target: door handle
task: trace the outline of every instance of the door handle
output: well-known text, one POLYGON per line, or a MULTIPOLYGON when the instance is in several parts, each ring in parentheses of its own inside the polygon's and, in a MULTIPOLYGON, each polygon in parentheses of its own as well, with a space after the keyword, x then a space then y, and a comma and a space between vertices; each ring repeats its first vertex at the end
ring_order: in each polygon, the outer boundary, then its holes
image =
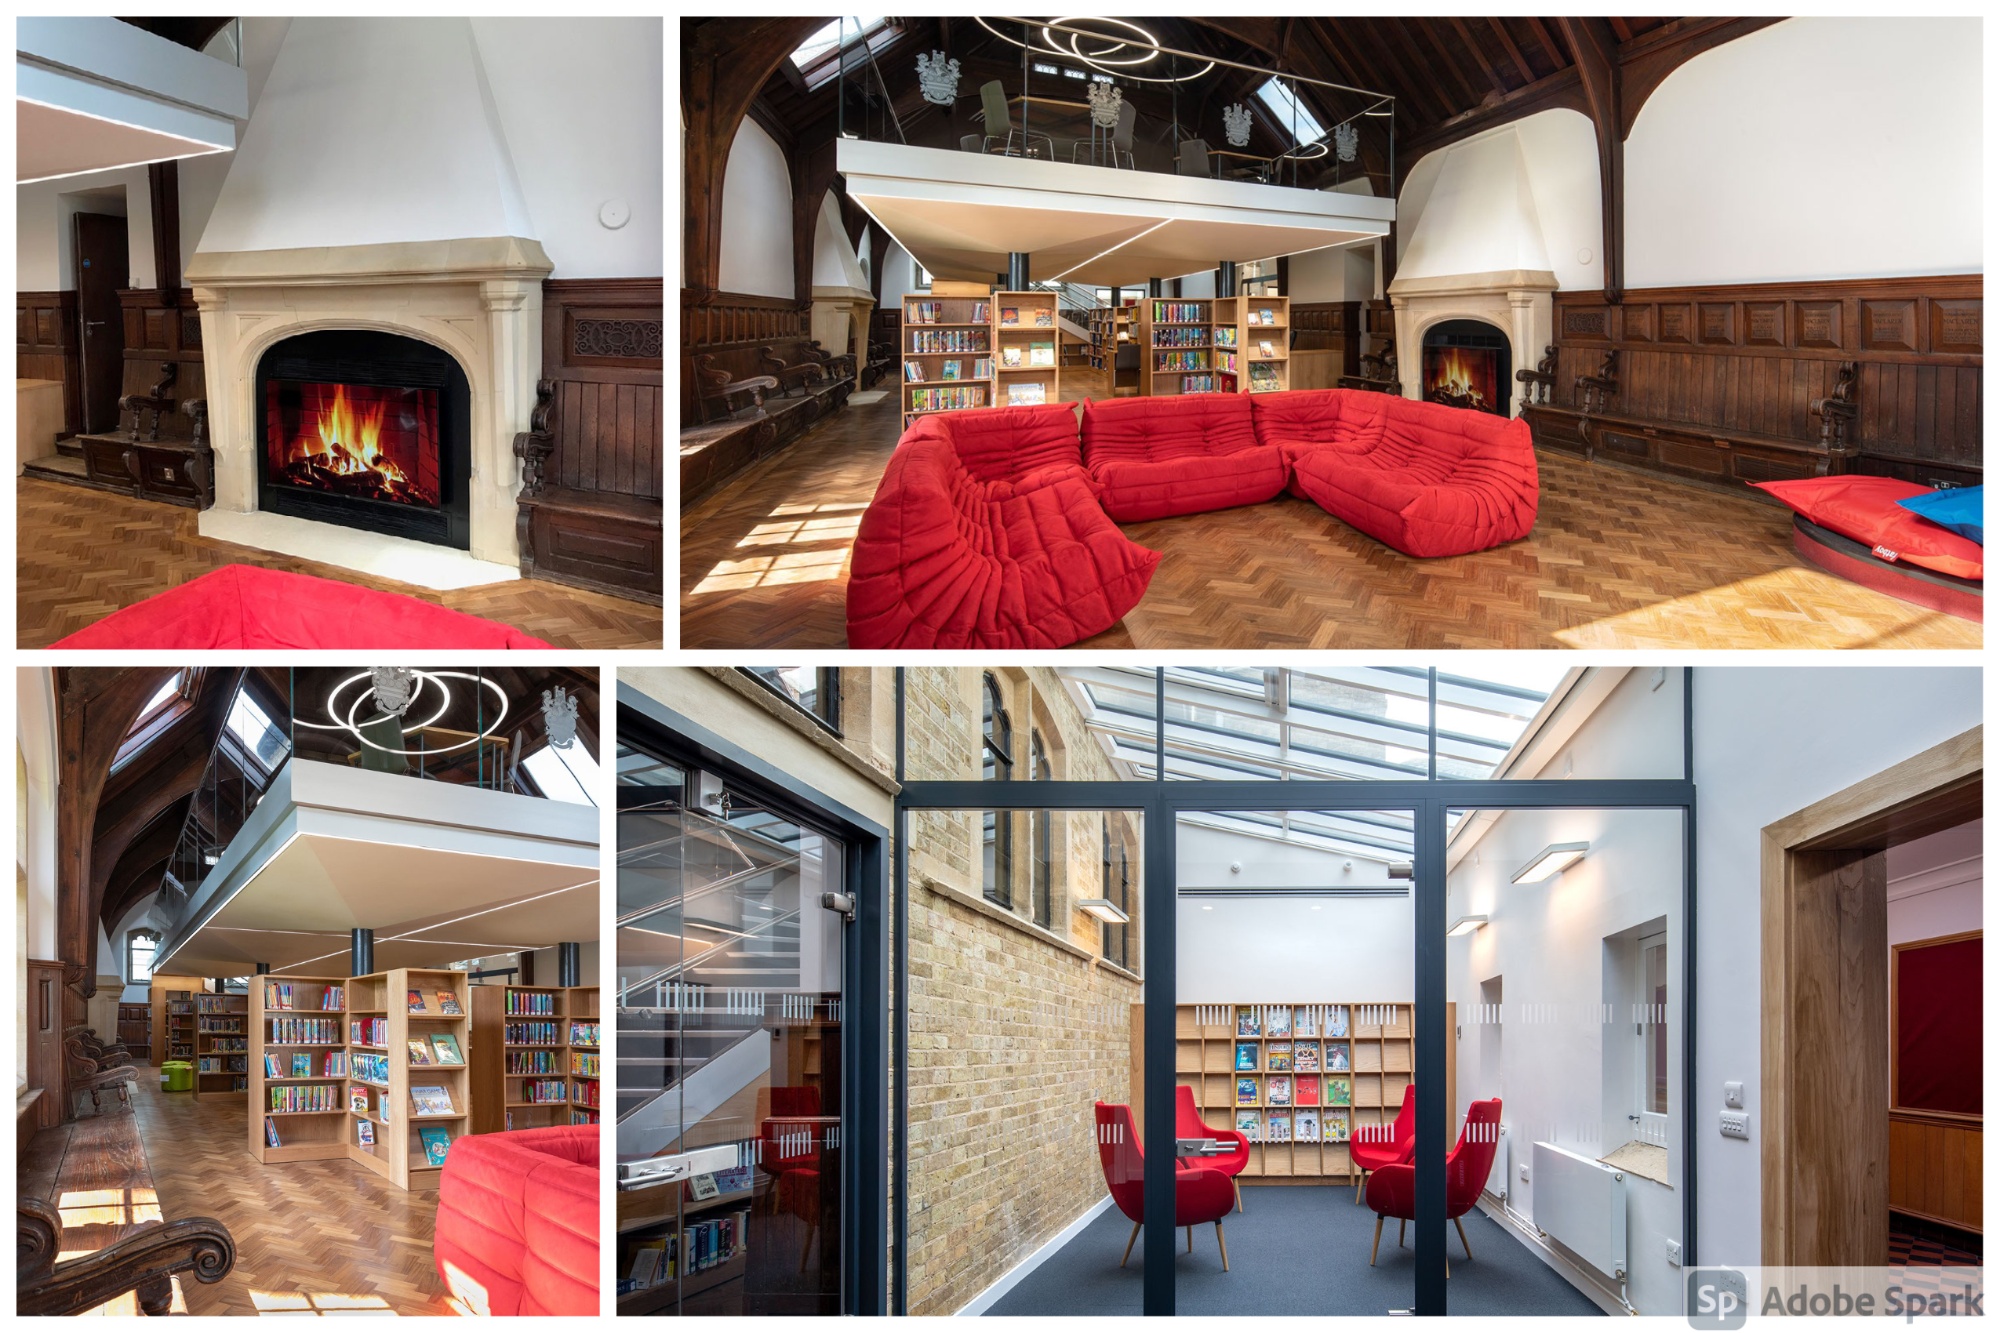
POLYGON ((104 326, 108 321, 90 321, 86 320, 84 325, 85 329, 104 326))

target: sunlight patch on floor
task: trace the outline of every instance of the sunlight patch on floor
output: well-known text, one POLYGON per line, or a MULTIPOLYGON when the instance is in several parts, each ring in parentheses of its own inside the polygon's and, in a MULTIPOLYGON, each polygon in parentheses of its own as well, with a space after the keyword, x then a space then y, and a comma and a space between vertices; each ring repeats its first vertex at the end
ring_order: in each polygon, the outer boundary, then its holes
POLYGON ((693 595, 832 580, 840 576, 866 506, 858 502, 818 503, 785 503, 775 506, 764 521, 757 524, 735 544, 739 548, 812 545, 815 549, 719 561, 691 591, 693 595))
POLYGON ((259 1315, 327 1316, 342 1315, 361 1315, 396 1316, 396 1312, 383 1297, 368 1294, 318 1292, 276 1292, 253 1289, 248 1293, 259 1315))
POLYGON ((1610 616, 1577 628, 1554 631, 1553 637, 1572 648, 1915 648, 1980 648, 1984 639, 1981 625, 1894 599, 1813 569, 1787 568, 1610 616))
POLYGON ((718 562, 692 591, 693 595, 777 585, 826 581, 839 577, 848 556, 848 546, 844 545, 832 549, 718 562))

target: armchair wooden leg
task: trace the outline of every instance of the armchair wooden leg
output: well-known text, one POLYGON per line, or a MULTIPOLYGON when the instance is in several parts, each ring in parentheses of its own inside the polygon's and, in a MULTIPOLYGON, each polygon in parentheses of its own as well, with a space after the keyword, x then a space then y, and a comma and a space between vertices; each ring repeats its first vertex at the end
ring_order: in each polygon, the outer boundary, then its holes
POLYGON ((812 1244, 817 1232, 817 1224, 811 1224, 805 1242, 802 1248, 799 1265, 799 1273, 805 1273, 807 1266, 807 1262, 812 1250, 812 1244))
POLYGON ((1399 1249, 1404 1247, 1405 1239, 1405 1231, 1407 1219, 1399 1219, 1399 1224, 1398 1245, 1399 1249))
POLYGON ((1124 1254, 1121 1258, 1120 1267, 1125 1267, 1132 1249, 1140 1233, 1142 1224, 1135 1222, 1124 1254))
POLYGON ((1370 1265, 1375 1265, 1385 1219, 1378 1214, 1374 1235, 1374 1240, 1371 1250, 1370 1265))
POLYGON ((1232 1186, 1235 1193, 1236 1209, 1239 1213, 1243 1212, 1243 1203, 1240 1188, 1240 1184, 1236 1178, 1232 1177, 1232 1186))
POLYGON ((1192 1227, 1191 1225, 1186 1228, 1186 1236, 1187 1252, 1191 1254, 1193 1249, 1192 1238, 1192 1227))
POLYGON ((1219 1219, 1215 1225, 1222 1262, 1225 1272, 1229 1272, 1229 1263, 1222 1223, 1219 1219))
POLYGON ((1356 1191, 1355 1200, 1358 1205, 1361 1201, 1367 1173, 1364 1169, 1356 1174, 1356 1191))
POLYGON ((1469 1244, 1466 1236, 1461 1217, 1453 1219, 1455 1225, 1461 1238, 1461 1242, 1464 1247, 1467 1260, 1471 1259, 1469 1244))

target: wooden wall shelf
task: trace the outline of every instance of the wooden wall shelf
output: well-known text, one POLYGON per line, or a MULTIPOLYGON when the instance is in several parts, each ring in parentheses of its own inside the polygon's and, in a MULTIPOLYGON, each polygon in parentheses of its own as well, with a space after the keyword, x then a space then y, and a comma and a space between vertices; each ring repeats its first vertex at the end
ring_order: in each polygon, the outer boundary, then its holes
POLYGON ((249 1031, 249 999, 246 994, 195 994, 194 1033, 195 1063, 194 1090, 197 1100, 206 1097, 242 1097, 248 1091, 249 1031))
POLYGON ((473 986, 472 991, 470 1060, 473 1115, 471 1132, 482 1133, 556 1125, 598 1123, 601 1112, 601 1031, 597 987, 473 986))

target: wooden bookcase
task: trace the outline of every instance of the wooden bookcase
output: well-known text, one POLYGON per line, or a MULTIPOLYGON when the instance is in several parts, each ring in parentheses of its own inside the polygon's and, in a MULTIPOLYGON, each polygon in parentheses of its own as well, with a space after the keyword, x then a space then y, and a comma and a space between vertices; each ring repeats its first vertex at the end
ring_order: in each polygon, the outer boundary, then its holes
POLYGON ((348 983, 348 1026, 349 1096, 356 1087, 366 1091, 368 1110, 349 1110, 348 1154, 404 1189, 435 1188, 441 1167, 429 1165, 419 1131, 427 1127, 443 1127, 455 1139, 467 1132, 474 1103, 468 1065, 413 1065, 408 1042, 447 1033, 455 1038, 460 1051, 470 1059, 470 989, 465 972, 423 969, 399 969, 351 979, 348 983), (417 1114, 411 1095, 412 1086, 444 1087, 453 1107, 449 1113, 417 1114), (356 1055, 385 1057, 387 1081, 363 1077, 356 1055), (357 1027, 374 1019, 383 1019, 387 1046, 355 1039, 375 1035, 375 1030, 357 1027), (358 1141, 359 1123, 365 1119, 374 1125, 375 1144, 365 1147, 358 1141), (408 997, 413 990, 423 994, 424 1011, 413 1012, 408 997), (449 993, 459 1013, 445 1012, 437 993, 449 993))
POLYGON ((1218 338, 1220 342, 1224 307, 1226 303, 1235 345, 1228 354, 1235 358, 1236 392, 1281 391, 1291 389, 1290 362, 1290 298, 1273 296, 1251 297, 1240 296, 1217 301, 1218 338), (1271 344, 1268 354, 1261 347, 1265 342, 1271 344))
POLYGON ((249 999, 245 994, 195 994, 195 1063, 194 1090, 197 1100, 206 1097, 239 1097, 247 1094, 249 1051, 249 999))
POLYGON ((475 986, 471 987, 470 1075, 472 1116, 470 1133, 483 1133, 594 1121, 575 1119, 575 1106, 597 1106, 597 1075, 579 1075, 574 1068, 580 1056, 598 1057, 599 1044, 574 1041, 574 1035, 599 1036, 597 987, 475 986))
POLYGON ((154 975, 150 987, 151 1027, 154 1037, 150 1062, 157 1067, 169 1059, 185 1058, 192 1061, 194 1053, 194 997, 206 991, 208 982, 202 978, 174 975, 154 975), (179 1054, 174 1053, 175 1046, 182 1048, 179 1054))
POLYGON ((1035 400, 1037 389, 1041 403, 1053 404, 1060 401, 1060 334, 1057 296, 1054 292, 1033 291, 1025 292, 997 292, 992 295, 993 344, 995 348, 995 402, 999 407, 1025 405, 1035 400), (1019 365, 1008 365, 1009 357, 1018 357, 1019 365), (1037 364, 1036 357, 1046 357, 1046 364, 1037 364))
POLYGON ((996 400, 993 379, 992 299, 986 296, 914 295, 905 298, 901 321, 899 377, 902 385, 903 424, 905 428, 917 417, 931 413, 992 406, 996 400), (957 370, 953 378, 945 379, 947 367, 957 370), (920 372, 921 382, 911 378, 920 372))
POLYGON ((1142 396, 1165 396, 1224 391, 1216 364, 1214 300, 1199 298, 1149 298, 1138 304, 1137 339, 1141 346, 1139 391, 1142 396))
POLYGON ((1089 328, 1091 336, 1087 361, 1094 369, 1115 371, 1117 349, 1121 342, 1130 340, 1133 323, 1133 305, 1123 305, 1114 307, 1097 307, 1090 315, 1089 328))
POLYGON ((345 1157, 350 1136, 347 1095, 348 1052, 345 1019, 345 978, 251 977, 248 1144, 251 1155, 264 1164, 345 1157), (315 1109, 274 1109, 274 1101, 309 1091, 318 1090, 326 1105, 315 1109), (309 1064, 309 1073, 294 1074, 294 1058, 303 1056, 309 1064), (278 1131, 280 1145, 269 1145, 266 1118, 278 1131), (278 1060, 280 1074, 265 1072, 266 1057, 278 1060), (335 1072, 327 1072, 328 1056, 336 1056, 335 1072))
POLYGON ((601 1124, 602 1090, 602 1034, 598 987, 570 988, 571 1013, 566 1028, 570 1065, 569 1082, 570 1124, 601 1124))
POLYGON ((1176 1081, 1193 1089, 1205 1123, 1217 1128, 1239 1128, 1239 1115, 1254 1113, 1258 1124, 1244 1178, 1353 1179, 1347 1143, 1356 1128, 1393 1121, 1413 1071, 1413 1011, 1409 1004, 1180 1005, 1176 1009, 1176 1081), (1295 1067, 1301 1045, 1317 1048, 1319 1070, 1273 1069, 1275 1047, 1295 1067), (1295 1130, 1300 1112, 1311 1112, 1321 1129, 1313 1142, 1302 1141, 1295 1130), (1285 1116, 1289 1138, 1282 1143, 1271 1140, 1272 1115, 1285 1116), (1319 1082, 1310 1102, 1301 1100, 1300 1075, 1319 1082), (1239 1070, 1238 1046, 1254 1056, 1255 1070, 1239 1070), (1270 1036, 1278 1013, 1286 1016, 1285 1036, 1270 1036), (1285 1079, 1286 1098, 1276 1101, 1273 1079, 1285 1079), (1245 1015, 1255 1016, 1256 1035, 1243 1035, 1245 1015), (1298 1036, 1301 1019, 1308 1019, 1313 1036, 1298 1036), (1239 1082, 1250 1082, 1251 1098, 1243 1100, 1239 1082), (1347 1069, 1329 1068, 1344 1056, 1347 1069))

